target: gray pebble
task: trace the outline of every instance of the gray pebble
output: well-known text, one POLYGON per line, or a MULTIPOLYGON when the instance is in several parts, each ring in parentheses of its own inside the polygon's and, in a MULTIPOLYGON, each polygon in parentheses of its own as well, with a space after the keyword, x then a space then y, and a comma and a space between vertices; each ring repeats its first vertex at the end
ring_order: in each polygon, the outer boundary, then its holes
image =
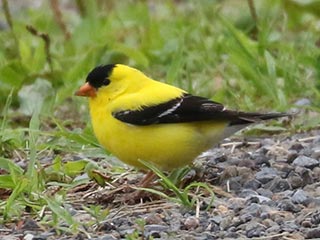
POLYGON ((275 169, 267 167, 264 167, 266 168, 262 168, 259 172, 257 172, 255 176, 257 180, 263 184, 264 184, 274 179, 277 175, 277 173, 275 169))
POLYGON ((316 211, 312 213, 311 218, 311 222, 314 224, 318 225, 320 222, 320 211, 318 210, 316 210, 316 211))
POLYGON ((184 226, 186 230, 190 230, 195 229, 199 226, 199 219, 193 216, 191 216, 187 218, 184 222, 184 226))
POLYGON ((257 188, 257 193, 259 193, 259 195, 269 198, 272 198, 273 194, 271 190, 263 188, 259 188, 258 190, 257 188))
POLYGON ((306 235, 306 239, 311 239, 320 238, 320 228, 315 228, 310 230, 309 230, 306 235))
POLYGON ((239 197, 242 198, 250 198, 252 196, 256 196, 257 194, 257 192, 253 190, 249 189, 244 189, 239 193, 239 197))
POLYGON ((293 161, 293 165, 303 167, 312 169, 313 168, 317 166, 319 166, 319 161, 315 159, 301 155, 302 156, 299 156, 293 161))
POLYGON ((268 183, 269 185, 269 189, 274 193, 283 192, 283 191, 291 189, 291 187, 287 180, 285 179, 281 179, 281 178, 277 176, 278 177, 275 177, 272 181, 268 183))
POLYGON ((274 221, 274 225, 273 225, 265 230, 267 231, 265 232, 269 233, 273 233, 274 234, 270 234, 270 235, 274 235, 275 232, 276 234, 277 233, 281 231, 281 227, 276 223, 274 221))
POLYGON ((313 224, 312 223, 310 220, 305 220, 301 222, 301 226, 305 228, 311 228, 313 224))
POLYGON ((320 147, 314 147, 313 149, 312 147, 312 152, 311 157, 315 159, 320 160, 320 147))
POLYGON ((221 218, 223 217, 218 215, 213 217, 212 217, 208 220, 211 221, 217 224, 218 226, 220 224, 223 218, 221 218))
POLYGON ((237 176, 238 177, 233 177, 228 180, 229 187, 231 191, 235 191, 237 192, 241 190, 242 189, 242 185, 240 183, 241 177, 237 176))
POLYGON ((159 238, 161 234, 159 233, 166 232, 169 230, 169 227, 165 225, 151 224, 149 225, 145 225, 144 228, 144 235, 148 237, 153 236, 151 237, 158 238, 159 238))
POLYGON ((299 168, 299 173, 301 177, 302 178, 305 185, 310 184, 312 184, 314 182, 313 175, 312 171, 310 169, 299 167, 298 166, 295 170, 297 173, 299 168))
POLYGON ((300 211, 301 210, 301 206, 300 208, 299 206, 294 204, 293 202, 292 204, 292 201, 288 199, 285 199, 281 201, 278 205, 279 209, 285 211, 287 211, 295 213, 300 211))
POLYGON ((294 192, 293 196, 291 198, 292 202, 295 203, 301 204, 305 202, 308 198, 308 196, 306 192, 304 190, 298 189, 298 190, 294 192))
POLYGON ((267 197, 258 195, 254 195, 256 196, 251 196, 249 200, 250 201, 254 203, 259 203, 259 204, 271 201, 271 199, 267 197))
POLYGON ((304 186, 305 186, 305 184, 303 180, 299 175, 299 174, 296 173, 292 171, 287 178, 289 184, 291 185, 292 189, 300 188, 304 186))
POLYGON ((283 225, 281 226, 281 230, 284 231, 289 232, 289 233, 293 232, 299 228, 295 222, 294 221, 294 220, 290 221, 285 221, 283 225))
POLYGON ((246 199, 239 197, 234 197, 236 198, 232 198, 228 199, 227 203, 230 209, 233 209, 235 211, 239 211, 239 210, 244 208, 246 200, 246 199))
POLYGON ((246 223, 252 220, 253 218, 253 216, 249 213, 243 213, 245 214, 241 214, 239 218, 242 223, 246 223))
POLYGON ((115 240, 119 239, 119 238, 111 234, 107 234, 102 237, 98 239, 100 240, 115 240))
POLYGON ((223 218, 220 224, 220 228, 223 230, 227 230, 231 225, 232 227, 233 218, 232 216, 228 216, 224 218, 223 218))
POLYGON ((261 183, 257 180, 256 179, 252 179, 244 183, 243 187, 249 189, 256 190, 261 187, 261 183))
POLYGON ((263 225, 256 222, 252 222, 246 225, 246 235, 248 238, 259 237, 263 235, 264 233, 265 227, 263 225))
POLYGON ((260 215, 261 211, 262 213, 261 206, 262 205, 255 203, 253 203, 243 209, 242 213, 243 211, 243 213, 247 213, 255 217, 261 216, 260 215))
POLYGON ((287 163, 291 164, 299 155, 297 152, 298 151, 293 151, 291 150, 288 155, 287 158, 287 163))

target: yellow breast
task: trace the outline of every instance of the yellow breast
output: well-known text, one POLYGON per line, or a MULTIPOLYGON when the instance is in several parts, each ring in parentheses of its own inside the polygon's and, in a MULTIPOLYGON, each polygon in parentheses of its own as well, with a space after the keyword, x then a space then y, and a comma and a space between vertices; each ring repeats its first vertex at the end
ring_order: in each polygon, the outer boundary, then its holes
POLYGON ((100 105, 98 108, 96 104, 91 103, 91 115, 94 132, 99 142, 110 152, 122 161, 130 165, 140 168, 144 168, 139 159, 152 163, 165 170, 169 170, 186 165, 193 161, 198 155, 209 148, 220 140, 222 135, 221 129, 225 128, 225 123, 221 123, 213 124, 209 122, 197 123, 163 124, 159 124, 144 126, 137 126, 124 123, 114 118, 109 112, 106 105, 100 105))

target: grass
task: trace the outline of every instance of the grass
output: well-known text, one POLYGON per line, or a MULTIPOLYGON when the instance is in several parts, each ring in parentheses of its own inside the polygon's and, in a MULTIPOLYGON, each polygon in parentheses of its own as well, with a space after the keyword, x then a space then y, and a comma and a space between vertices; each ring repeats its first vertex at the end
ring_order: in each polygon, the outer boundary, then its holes
MULTIPOLYGON (((125 174, 126 170, 105 153, 96 141, 91 128, 85 101, 73 97, 73 93, 83 82, 87 73, 96 65, 110 63, 124 63, 140 69, 153 78, 181 87, 193 93, 211 98, 235 109, 258 111, 288 111, 298 99, 308 98, 312 104, 300 107, 309 117, 299 118, 293 125, 294 130, 314 129, 320 126, 319 109, 320 97, 319 30, 317 25, 320 9, 320 3, 316 1, 271 0, 254 1, 258 21, 253 20, 246 1, 170 1, 77 1, 70 6, 50 4, 44 0, 39 7, 13 5, 10 1, 2 0, 4 11, 0 15, 0 106, 1 112, 0 129, 0 190, 3 196, 0 203, 1 222, 13 222, 28 214, 37 219, 46 227, 53 226, 61 231, 76 233, 80 223, 75 220, 65 206, 69 203, 68 195, 71 190, 94 181, 101 185, 112 186, 112 179, 125 174), (105 175, 111 175, 110 183, 106 180, 105 175)), ((193 187, 201 187, 207 190, 207 186, 199 183, 181 190, 161 172, 154 170, 163 179, 166 188, 175 194, 162 196, 190 207, 196 200, 189 197, 193 187)), ((107 210, 100 212, 102 206, 81 207, 96 219, 90 226, 96 224, 108 214, 107 210)))

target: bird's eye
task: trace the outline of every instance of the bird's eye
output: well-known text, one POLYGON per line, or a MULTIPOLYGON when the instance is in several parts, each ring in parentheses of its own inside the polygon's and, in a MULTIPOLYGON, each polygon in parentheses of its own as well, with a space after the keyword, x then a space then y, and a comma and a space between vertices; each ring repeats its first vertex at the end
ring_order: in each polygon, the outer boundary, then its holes
POLYGON ((102 85, 106 86, 110 84, 110 81, 107 77, 105 80, 104 78, 102 85))

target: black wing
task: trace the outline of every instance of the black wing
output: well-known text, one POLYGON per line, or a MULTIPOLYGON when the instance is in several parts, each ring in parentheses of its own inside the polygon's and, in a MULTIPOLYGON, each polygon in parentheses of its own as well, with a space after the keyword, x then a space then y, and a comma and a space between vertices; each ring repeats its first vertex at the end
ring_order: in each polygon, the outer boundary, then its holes
POLYGON ((241 124, 247 124, 252 123, 258 120, 263 120, 285 116, 288 114, 280 113, 271 113, 267 114, 255 113, 248 113, 229 110, 225 109, 223 105, 205 98, 188 94, 184 94, 182 97, 176 98, 167 102, 156 105, 142 107, 142 109, 133 111, 129 110, 118 111, 113 113, 113 116, 117 119, 123 122, 135 125, 147 125, 156 124, 177 123, 216 120, 231 122, 230 125, 241 124))

